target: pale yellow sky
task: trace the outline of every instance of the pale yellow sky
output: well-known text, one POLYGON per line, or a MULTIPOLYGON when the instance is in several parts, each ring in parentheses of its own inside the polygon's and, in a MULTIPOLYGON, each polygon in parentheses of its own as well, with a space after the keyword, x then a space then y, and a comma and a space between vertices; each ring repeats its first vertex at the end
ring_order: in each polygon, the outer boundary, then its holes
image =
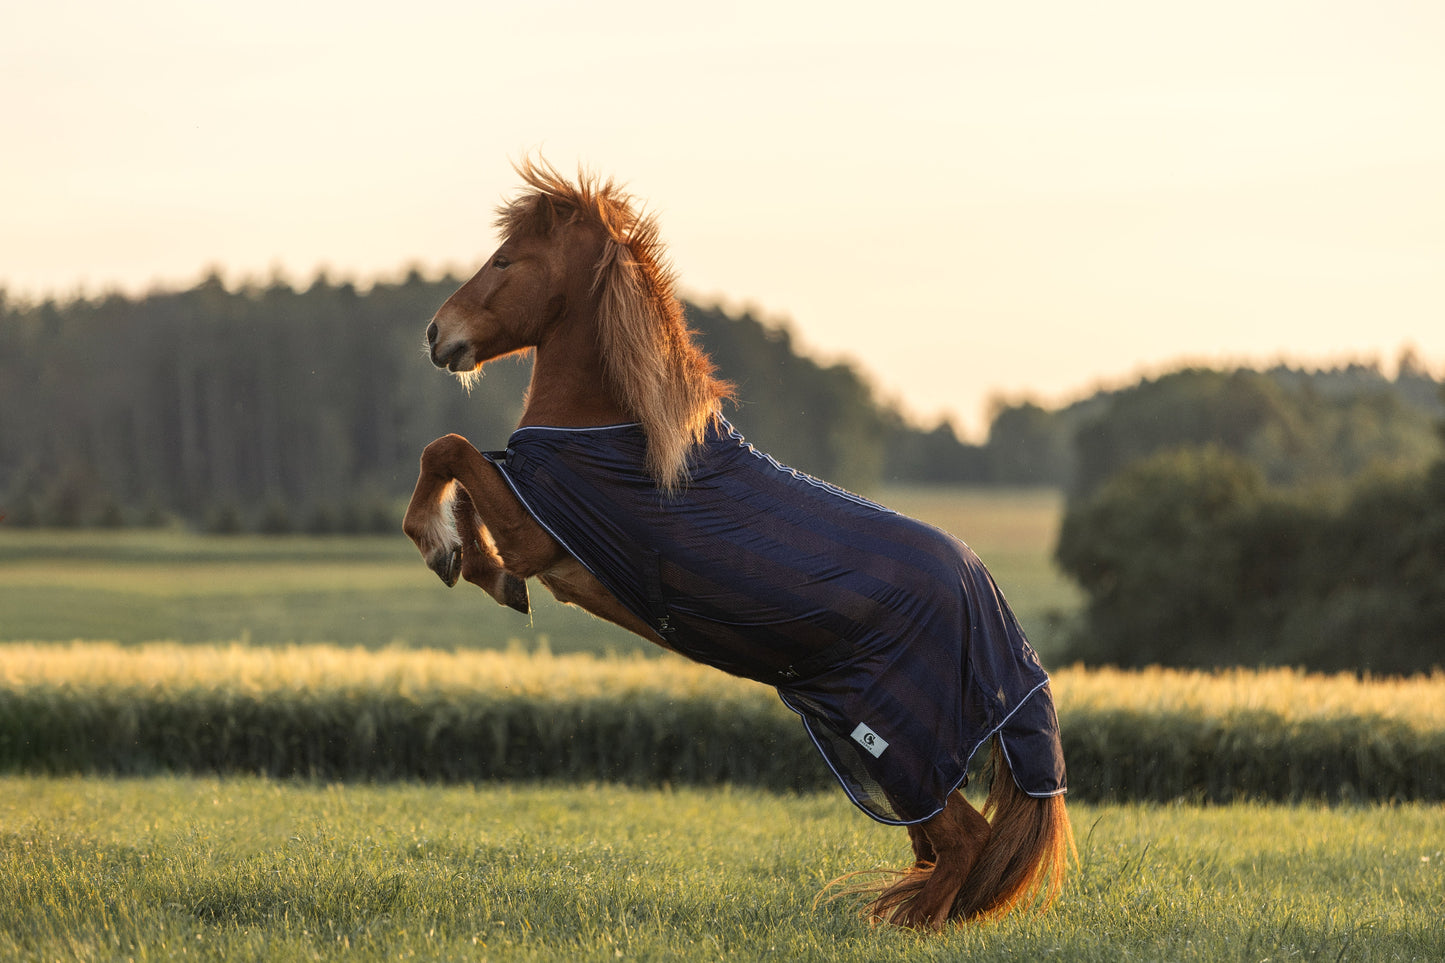
POLYGON ((1445 375, 1445 3, 1435 0, 1100 2, 844 4, 620 2, 435 3, 50 0, 0 7, 0 285, 24 297, 191 284, 212 264, 234 281, 280 270, 303 282, 320 266, 361 281, 416 265, 470 269, 492 247, 491 208, 514 184, 508 161, 538 147, 564 170, 583 163, 624 180, 658 212, 687 293, 789 320, 806 346, 859 361, 883 389, 926 418, 946 414, 977 430, 991 394, 1058 400, 1179 361, 1393 359, 1407 343, 1445 375))

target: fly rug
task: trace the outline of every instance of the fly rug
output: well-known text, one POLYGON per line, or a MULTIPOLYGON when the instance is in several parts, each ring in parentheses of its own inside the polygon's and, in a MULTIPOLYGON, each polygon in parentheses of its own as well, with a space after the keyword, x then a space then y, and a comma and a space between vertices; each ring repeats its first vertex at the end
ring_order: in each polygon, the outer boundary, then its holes
POLYGON ((870 817, 907 828, 916 862, 866 887, 869 917, 897 925, 941 929, 952 921, 996 917, 1016 907, 1047 907, 1059 893, 1074 842, 1064 804, 1065 769, 1048 677, 989 572, 966 544, 944 532, 781 464, 749 444, 720 412, 731 392, 688 332, 656 225, 619 186, 584 174, 570 181, 541 160, 517 166, 526 186, 498 212, 502 244, 481 270, 446 301, 426 329, 432 363, 471 380, 492 358, 532 350, 535 364, 522 418, 504 451, 481 452, 460 436, 448 435, 427 446, 403 528, 447 586, 465 578, 505 605, 528 611, 527 578, 536 577, 550 592, 691 659, 777 687, 851 800, 870 817), (993 778, 981 813, 961 793, 971 758, 990 741, 993 778))

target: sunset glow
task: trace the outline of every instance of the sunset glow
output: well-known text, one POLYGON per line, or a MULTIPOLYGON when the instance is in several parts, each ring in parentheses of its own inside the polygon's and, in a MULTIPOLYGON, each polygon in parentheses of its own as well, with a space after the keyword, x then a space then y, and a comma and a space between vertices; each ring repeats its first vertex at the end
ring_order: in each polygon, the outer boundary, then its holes
POLYGON ((214 266, 232 283, 279 273, 302 284, 319 268, 364 282, 408 269, 469 271, 492 246, 491 209, 517 183, 508 162, 537 150, 565 171, 582 164, 623 180, 659 214, 686 293, 790 322, 804 346, 859 362, 884 392, 927 420, 946 414, 977 432, 991 395, 1058 400, 1182 360, 1321 363, 1378 359, 1388 368, 1407 345, 1437 374, 1445 370, 1445 12, 1436 0, 1285 2, 1038 4, 714 4, 537 2, 524 4, 277 2, 217 5, 168 0, 61 0, 0 11, 0 286, 22 299, 189 285, 214 266))

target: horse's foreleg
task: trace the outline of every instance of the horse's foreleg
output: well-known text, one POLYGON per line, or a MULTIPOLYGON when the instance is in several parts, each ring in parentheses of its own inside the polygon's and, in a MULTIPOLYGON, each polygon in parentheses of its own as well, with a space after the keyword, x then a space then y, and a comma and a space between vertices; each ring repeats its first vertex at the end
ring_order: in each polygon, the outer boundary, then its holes
POLYGON ((431 443, 423 452, 418 480, 403 521, 403 530, 417 546, 427 565, 450 587, 462 577, 480 587, 499 602, 524 612, 529 611, 524 579, 549 567, 563 555, 560 547, 529 517, 492 466, 462 437, 450 434, 431 443))
POLYGON ((451 509, 455 525, 460 541, 460 577, 479 587, 498 602, 525 614, 531 612, 526 581, 506 571, 494 539, 477 513, 466 490, 458 485, 454 487, 455 494, 451 509))
POLYGON ((500 471, 462 437, 451 434, 432 442, 423 453, 420 476, 402 527, 435 572, 450 586, 460 577, 477 584, 502 603, 528 612, 525 579, 534 576, 560 601, 573 604, 665 647, 665 642, 652 626, 622 605, 579 561, 568 554, 526 511, 501 476, 500 471))
POLYGON ((462 541, 451 506, 455 498, 457 487, 455 480, 447 475, 428 471, 425 459, 403 520, 403 530, 420 551, 428 567, 434 571, 448 587, 454 586, 460 576, 462 556, 462 541))

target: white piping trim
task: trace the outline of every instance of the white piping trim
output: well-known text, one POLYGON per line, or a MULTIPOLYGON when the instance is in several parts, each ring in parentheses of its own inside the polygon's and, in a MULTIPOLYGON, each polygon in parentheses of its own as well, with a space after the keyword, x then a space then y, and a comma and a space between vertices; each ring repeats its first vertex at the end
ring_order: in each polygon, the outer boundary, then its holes
POLYGON ((894 510, 801 471, 782 464, 771 455, 762 451, 747 441, 735 427, 725 419, 720 419, 728 431, 729 437, 745 445, 754 457, 764 460, 775 469, 819 489, 859 505, 894 515, 900 514, 894 510))
POLYGON ((919 823, 931 818, 942 811, 942 807, 926 817, 916 820, 891 820, 882 817, 859 801, 847 782, 834 766, 818 737, 814 732, 810 717, 789 702, 785 694, 779 689, 778 694, 784 705, 799 716, 806 732, 821 757, 834 776, 840 787, 855 806, 867 816, 882 824, 898 826, 919 823))
MULTIPOLYGON (((1018 711, 1042 688, 1050 684, 1050 679, 1046 676, 1045 680, 1033 688, 1005 717, 1003 721, 982 741, 975 748, 968 758, 970 763, 973 756, 988 738, 1000 732, 1012 716, 1018 711)), ((1024 794, 1034 798, 1048 798, 1065 794, 1067 789, 1061 789, 1054 792, 1038 794, 1030 793, 1018 784, 1017 776, 1013 775, 1014 771, 1013 763, 1008 757, 1007 745, 1005 740, 1000 736, 1000 746, 1008 763, 1016 785, 1024 794)))
POLYGON ((514 429, 510 435, 514 436, 525 431, 537 431, 575 433, 579 433, 614 430, 623 428, 640 427, 640 422, 629 422, 598 426, 580 426, 576 427, 541 425, 533 425, 521 426, 514 429))

